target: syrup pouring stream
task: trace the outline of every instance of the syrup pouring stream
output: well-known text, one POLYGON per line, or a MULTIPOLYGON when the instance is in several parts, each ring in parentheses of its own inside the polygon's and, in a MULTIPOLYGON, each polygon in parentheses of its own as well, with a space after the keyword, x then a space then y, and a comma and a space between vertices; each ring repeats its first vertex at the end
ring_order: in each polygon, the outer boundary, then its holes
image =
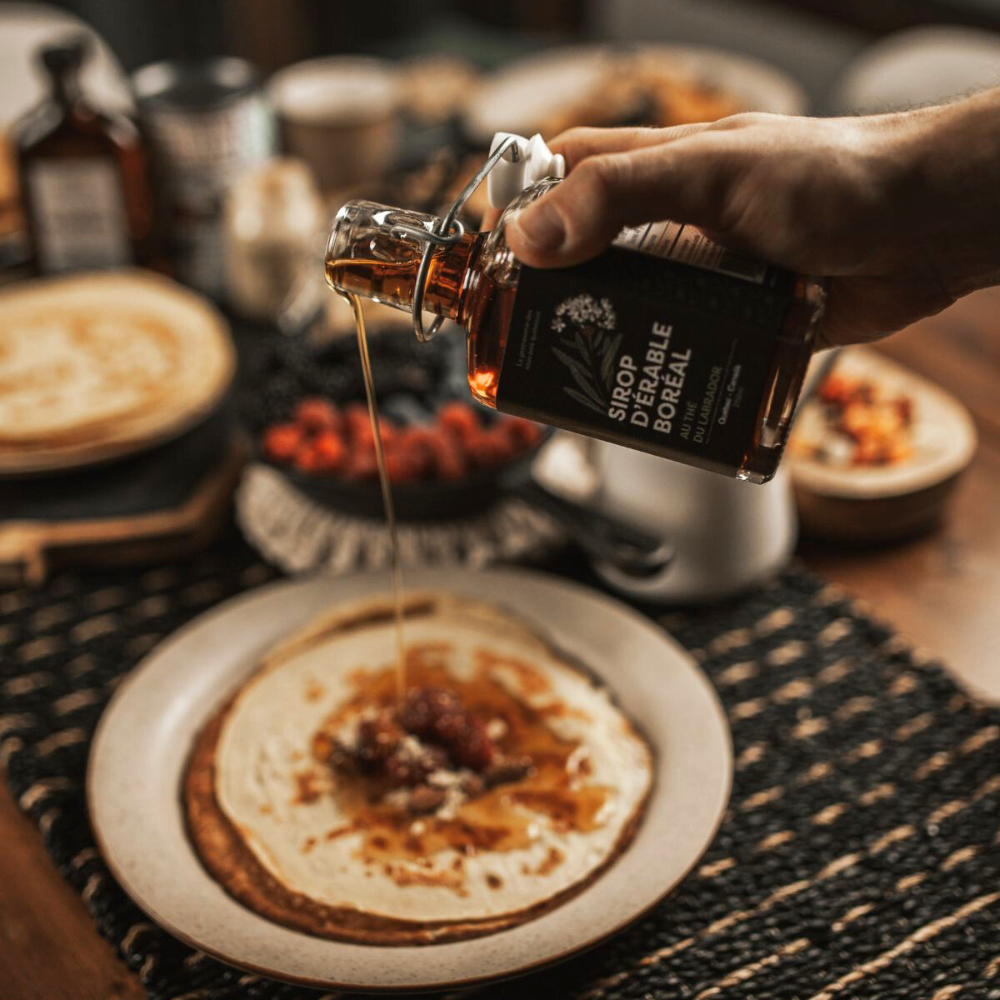
POLYGON ((396 656, 396 700, 401 703, 406 693, 406 677, 403 630, 402 573, 396 516, 385 460, 379 410, 375 392, 362 305, 360 297, 354 294, 341 292, 351 306, 354 316, 368 409, 371 425, 383 504, 387 522, 390 550, 390 567, 394 609, 396 656))

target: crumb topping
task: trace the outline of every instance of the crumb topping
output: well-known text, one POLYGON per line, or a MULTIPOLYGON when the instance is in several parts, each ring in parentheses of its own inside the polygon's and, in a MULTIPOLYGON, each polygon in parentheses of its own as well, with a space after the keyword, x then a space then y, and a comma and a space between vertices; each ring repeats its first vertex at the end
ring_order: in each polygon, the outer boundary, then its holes
POLYGON ((440 686, 430 686, 409 692, 399 708, 370 709, 333 738, 328 763, 336 773, 371 779, 373 789, 381 790, 380 801, 416 816, 434 815, 442 819, 453 818, 462 804, 501 784, 515 783, 532 773, 531 758, 505 756, 496 744, 507 731, 507 724, 501 718, 483 719, 465 707, 455 693, 440 686))

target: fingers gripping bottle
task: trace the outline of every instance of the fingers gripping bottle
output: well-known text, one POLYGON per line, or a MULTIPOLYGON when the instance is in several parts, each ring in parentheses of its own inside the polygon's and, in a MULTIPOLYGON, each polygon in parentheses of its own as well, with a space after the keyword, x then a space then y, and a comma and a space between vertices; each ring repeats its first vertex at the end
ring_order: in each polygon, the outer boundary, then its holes
POLYGON ((507 225, 518 212, 560 182, 564 166, 537 135, 530 140, 499 133, 485 165, 444 218, 360 200, 346 203, 337 215, 327 250, 326 275, 333 288, 413 312, 416 336, 427 340, 447 318, 467 330, 469 385, 474 398, 489 407, 752 482, 767 482, 778 466, 823 311, 822 282, 745 257, 713 243, 693 227, 660 221, 623 230, 609 249, 587 262, 570 268, 534 269, 519 262, 507 245, 507 225), (491 202, 506 209, 491 232, 467 232, 456 217, 466 198, 488 174, 491 202), (425 311, 436 317, 429 331, 422 325, 425 311))

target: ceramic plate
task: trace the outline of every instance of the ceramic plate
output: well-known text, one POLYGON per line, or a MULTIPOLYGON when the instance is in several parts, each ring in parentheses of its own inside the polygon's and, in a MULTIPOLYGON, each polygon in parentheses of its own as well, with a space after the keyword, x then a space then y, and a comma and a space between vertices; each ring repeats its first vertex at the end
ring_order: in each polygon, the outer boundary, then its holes
POLYGON ((995 32, 956 25, 925 25, 895 32, 863 50, 844 71, 831 104, 835 113, 852 114, 882 113, 940 103, 996 85, 1000 63, 1000 39, 995 32))
POLYGON ((790 77, 766 63, 734 52, 706 47, 657 44, 624 46, 586 45, 545 50, 505 66, 472 91, 463 113, 463 127, 471 140, 488 146, 496 131, 512 131, 527 135, 538 130, 538 125, 600 84, 607 70, 609 54, 626 53, 654 59, 681 77, 697 80, 731 94, 746 110, 786 114, 804 114, 809 103, 802 88, 790 77))
POLYGON ((797 416, 788 463, 795 486, 822 496, 866 500, 900 496, 915 493, 950 479, 967 467, 976 452, 977 438, 975 424, 969 412, 961 402, 930 381, 874 350, 857 346, 841 351, 834 366, 835 373, 854 378, 871 380, 889 397, 899 394, 913 401, 913 422, 910 429, 912 453, 898 463, 855 467, 821 462, 802 454, 796 447, 800 441, 826 443, 831 437, 822 414, 822 405, 818 399, 809 399, 797 416))
POLYGON ((190 746, 204 722, 247 676, 267 648, 333 604, 386 591, 385 573, 274 584, 233 599, 189 624, 154 650, 119 689, 99 724, 87 773, 90 813, 97 840, 113 873, 139 906, 173 935, 234 966, 305 985, 386 991, 443 988, 522 973, 573 954, 620 930, 671 891, 697 862, 713 838, 727 804, 732 772, 731 744, 725 716, 709 682, 689 656, 661 630, 630 609, 573 583, 533 573, 513 571, 477 572, 449 569, 408 573, 407 587, 445 589, 473 598, 501 603, 605 678, 621 704, 647 733, 659 758, 648 811, 635 840, 607 872, 569 902, 525 924, 483 938, 429 946, 385 948, 323 940, 274 924, 239 904, 205 873, 186 836, 180 801, 181 778, 190 746))

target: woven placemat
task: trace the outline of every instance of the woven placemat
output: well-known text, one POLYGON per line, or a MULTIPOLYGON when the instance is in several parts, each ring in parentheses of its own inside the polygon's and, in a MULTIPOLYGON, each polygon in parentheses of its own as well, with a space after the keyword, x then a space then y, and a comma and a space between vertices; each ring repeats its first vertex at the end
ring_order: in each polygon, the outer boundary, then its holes
MULTIPOLYGON (((705 667, 725 703, 735 740, 736 776, 729 813, 709 853, 674 895, 617 937, 586 955, 520 981, 480 989, 476 996, 605 1000, 624 998, 708 998, 1000 997, 1000 711, 975 704, 934 664, 871 619, 840 591, 795 568, 737 602, 660 619, 705 667)), ((0 595, 0 754, 19 804, 36 822, 56 865, 82 896, 98 927, 140 977, 153 1000, 273 1000, 320 995, 227 968, 170 938, 133 905, 109 875, 88 827, 83 782, 89 743, 100 712, 119 680, 157 642, 197 613, 274 575, 234 536, 202 558, 142 572, 56 577, 40 591, 13 590, 0 595)))

